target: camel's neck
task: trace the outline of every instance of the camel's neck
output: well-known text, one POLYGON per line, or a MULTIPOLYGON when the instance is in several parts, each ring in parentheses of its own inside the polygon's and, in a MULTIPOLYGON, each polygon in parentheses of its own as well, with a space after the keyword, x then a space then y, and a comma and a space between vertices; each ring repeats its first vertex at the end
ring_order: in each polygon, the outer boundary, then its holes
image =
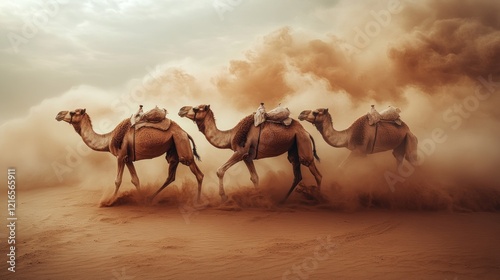
POLYGON ((330 145, 334 147, 347 147, 348 145, 348 139, 349 139, 347 130, 339 131, 335 130, 333 127, 332 123, 331 118, 325 118, 325 120, 321 123, 316 124, 316 127, 318 130, 322 135, 325 141, 330 145))
POLYGON ((228 130, 224 131, 219 130, 216 125, 214 116, 211 110, 202 121, 197 121, 198 128, 205 136, 209 143, 218 148, 223 149, 231 149, 231 144, 232 130, 228 130))
POLYGON ((90 119, 88 115, 85 115, 82 120, 78 125, 73 125, 76 131, 82 138, 85 144, 90 148, 97 151, 109 151, 109 140, 111 136, 111 133, 103 134, 105 135, 97 134, 93 129, 92 124, 90 119))

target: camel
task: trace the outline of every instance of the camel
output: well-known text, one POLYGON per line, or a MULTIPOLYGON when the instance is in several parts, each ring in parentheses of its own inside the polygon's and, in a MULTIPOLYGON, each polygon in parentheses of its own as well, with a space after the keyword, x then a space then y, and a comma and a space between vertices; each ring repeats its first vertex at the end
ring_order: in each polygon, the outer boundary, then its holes
POLYGON ((194 160, 194 156, 199 159, 193 139, 179 125, 172 121, 169 128, 165 131, 148 127, 144 127, 138 130, 132 129, 130 119, 126 119, 119 123, 113 131, 105 134, 98 134, 94 132, 90 118, 85 109, 77 109, 73 111, 62 111, 57 114, 56 121, 64 121, 73 126, 75 130, 82 138, 85 144, 90 148, 96 151, 109 152, 117 158, 118 167, 118 171, 115 182, 115 187, 114 196, 116 197, 121 183, 125 164, 131 174, 131 181, 140 192, 140 183, 133 162, 145 159, 151 159, 166 154, 166 159, 169 164, 168 177, 162 186, 149 199, 150 202, 167 186, 175 180, 176 171, 179 163, 189 166, 190 170, 196 177, 198 185, 198 191, 197 198, 200 199, 201 188, 204 175, 197 166, 194 160), (191 152, 190 140, 194 146, 191 152))
POLYGON ((349 160, 356 157, 360 157, 393 149, 392 153, 396 159, 398 167, 402 165, 404 158, 414 165, 417 159, 417 145, 418 141, 416 137, 410 130, 408 126, 402 121, 400 126, 393 122, 386 121, 382 121, 374 125, 369 125, 367 116, 365 115, 359 118, 346 130, 338 131, 333 128, 332 118, 326 107, 314 110, 306 110, 301 113, 298 118, 302 121, 307 121, 313 124, 321 134, 326 142, 333 147, 345 147, 351 151, 348 157, 341 163, 341 167, 346 165, 349 160))
POLYGON ((239 122, 234 128, 224 131, 219 130, 216 125, 214 115, 209 105, 200 105, 196 107, 186 106, 181 108, 178 114, 182 117, 187 117, 195 122, 210 144, 220 149, 230 149, 234 151, 233 155, 217 171, 217 175, 219 179, 219 193, 223 202, 227 200, 223 185, 223 178, 226 171, 239 161, 243 161, 246 165, 251 175, 250 179, 253 183, 255 188, 258 188, 259 178, 254 165, 253 160, 278 156, 288 151, 288 159, 293 167, 294 179, 292 185, 282 203, 285 202, 297 185, 302 180, 302 176, 300 168, 301 164, 307 166, 315 178, 319 191, 321 184, 322 176, 315 164, 314 159, 320 160, 316 153, 314 140, 298 121, 293 121, 292 125, 285 127, 284 125, 269 122, 265 122, 258 127, 254 127, 254 118, 253 114, 248 116, 239 122))

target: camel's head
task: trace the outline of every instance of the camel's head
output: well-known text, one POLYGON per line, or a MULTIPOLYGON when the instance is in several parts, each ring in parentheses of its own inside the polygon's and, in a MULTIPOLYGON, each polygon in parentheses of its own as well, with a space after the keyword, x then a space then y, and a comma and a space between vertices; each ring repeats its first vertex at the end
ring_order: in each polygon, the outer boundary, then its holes
POLYGON ((188 106, 186 106, 182 107, 179 111, 178 115, 181 117, 186 117, 194 121, 201 120, 203 120, 206 116, 206 115, 210 110, 210 105, 203 105, 205 104, 194 107, 188 106))
POLYGON ((328 108, 318 108, 320 109, 312 110, 306 110, 302 111, 298 117, 299 120, 304 121, 304 120, 314 124, 324 122, 325 118, 329 117, 328 108))
POLYGON ((62 111, 57 114, 56 119, 58 121, 64 121, 70 124, 76 124, 80 123, 86 113, 86 109, 77 109, 73 111, 62 111))

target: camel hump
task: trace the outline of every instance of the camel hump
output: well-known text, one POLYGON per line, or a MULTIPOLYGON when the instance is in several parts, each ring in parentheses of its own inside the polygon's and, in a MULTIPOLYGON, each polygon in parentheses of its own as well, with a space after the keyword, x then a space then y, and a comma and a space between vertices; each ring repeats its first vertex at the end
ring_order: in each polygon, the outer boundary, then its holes
POLYGON ((125 136, 131 127, 131 123, 130 119, 126 119, 119 123, 118 125, 114 130, 112 140, 112 144, 116 149, 120 149, 124 140, 125 136))
POLYGON ((248 134, 251 128, 254 124, 254 114, 251 114, 244 118, 238 123, 236 127, 236 131, 232 141, 232 145, 235 146, 239 146, 244 147, 247 140, 248 134))

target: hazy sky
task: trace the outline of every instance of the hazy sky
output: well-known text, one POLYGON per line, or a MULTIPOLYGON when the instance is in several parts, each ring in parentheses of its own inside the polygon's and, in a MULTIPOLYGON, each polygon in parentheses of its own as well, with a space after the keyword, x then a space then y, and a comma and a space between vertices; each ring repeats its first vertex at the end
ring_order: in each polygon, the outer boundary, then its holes
POLYGON ((0 79, 2 99, 0 114, 0 123, 26 114, 31 106, 48 97, 58 96, 72 87, 83 84, 91 85, 105 90, 122 86, 130 79, 143 77, 149 69, 162 64, 177 65, 186 60, 196 61, 198 65, 213 67, 214 71, 230 59, 240 57, 248 46, 261 36, 283 26, 288 26, 313 32, 327 32, 332 29, 332 24, 318 16, 319 12, 335 5, 335 1, 295 1, 283 0, 275 1, 251 0, 143 1, 92 0, 82 1, 58 0, 0 1, 0 79))

